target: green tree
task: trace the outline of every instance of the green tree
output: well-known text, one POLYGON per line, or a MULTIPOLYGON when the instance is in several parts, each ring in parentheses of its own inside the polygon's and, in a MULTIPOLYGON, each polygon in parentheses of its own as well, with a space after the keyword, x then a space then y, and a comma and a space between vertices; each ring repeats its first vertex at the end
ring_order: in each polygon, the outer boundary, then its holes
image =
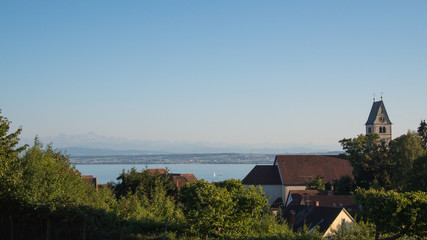
POLYGON ((42 143, 36 138, 33 146, 26 151, 21 161, 22 175, 22 180, 21 184, 23 190, 20 194, 20 200, 29 206, 40 207, 53 211, 59 208, 83 206, 90 206, 110 210, 110 205, 114 203, 114 199, 111 195, 111 191, 107 188, 96 191, 95 187, 82 179, 79 172, 70 165, 69 157, 60 152, 53 149, 52 145, 48 145, 44 149, 42 143))
POLYGON ((359 188, 354 192, 354 198, 357 203, 361 204, 364 211, 368 219, 375 224, 375 239, 382 239, 383 234, 387 234, 390 236, 385 239, 396 239, 404 236, 413 237, 419 237, 427 235, 427 206, 427 192, 410 192, 400 193, 393 191, 376 190, 374 189, 366 190, 359 188))
MULTIPOLYGON (((15 199, 16 191, 20 186, 21 182, 20 183, 21 174, 20 167, 19 154, 23 152, 27 147, 27 145, 16 147, 19 143, 19 135, 21 134, 22 128, 18 128, 15 132, 9 133, 10 127, 11 122, 6 118, 0 115, 0 206, 6 206, 11 207, 10 204, 12 204, 11 200, 15 199)), ((0 112, 1 115, 1 109, 0 112)))
POLYGON ((222 229, 226 229, 229 223, 228 220, 230 214, 233 210, 233 201, 231 196, 225 188, 216 187, 216 186, 203 180, 194 181, 181 187, 179 195, 179 200, 183 205, 183 211, 188 222, 190 231, 197 234, 198 233, 204 236, 215 236, 219 234, 222 229))
POLYGON ((160 185, 162 189, 165 189, 167 194, 172 196, 176 194, 176 190, 169 180, 169 174, 161 174, 157 172, 152 175, 146 168, 141 172, 137 172, 134 167, 125 173, 125 169, 117 179, 120 182, 114 186, 116 193, 116 197, 126 196, 130 192, 134 195, 137 191, 141 194, 145 195, 150 198, 154 188, 160 185))
POLYGON ((190 233, 200 237, 210 236, 231 239, 265 238, 272 239, 292 239, 295 235, 287 226, 274 217, 269 210, 268 201, 260 187, 251 187, 247 188, 242 184, 240 180, 231 179, 218 183, 208 183, 203 180, 192 182, 180 188, 179 195, 179 200, 182 205, 183 211, 187 221, 187 227, 190 233))
POLYGON ((402 190, 407 189, 408 177, 411 170, 412 170, 414 161, 420 157, 425 155, 426 151, 423 147, 422 140, 420 136, 415 132, 408 131, 408 133, 401 136, 391 141, 389 147, 390 154, 394 164, 393 169, 393 189, 402 190))
POLYGON ((414 161, 413 166, 411 170, 408 174, 407 190, 412 191, 420 191, 427 192, 427 155, 423 155, 425 156, 420 157, 414 161))
POLYGON ((260 187, 256 187, 252 186, 247 188, 242 184, 240 180, 230 179, 231 180, 226 180, 217 184, 218 187, 226 189, 230 195, 232 200, 232 208, 228 218, 229 226, 230 229, 238 229, 239 233, 245 234, 249 234, 252 229, 253 221, 256 219, 262 219, 267 213, 268 207, 268 199, 264 195, 264 193, 260 187))
POLYGON ((339 179, 334 181, 333 184, 334 193, 337 195, 350 195, 353 190, 355 190, 355 183, 354 179, 349 176, 344 176, 339 179))
POLYGON ((377 188, 383 187, 387 189, 390 189, 392 185, 393 162, 389 154, 388 145, 385 140, 381 140, 378 134, 369 134, 365 135, 360 135, 356 138, 350 139, 343 139, 339 141, 346 153, 342 156, 349 159, 353 168, 353 174, 357 185, 366 189, 373 186, 377 188))
POLYGON ((376 227, 371 224, 361 221, 357 223, 355 222, 350 224, 349 226, 344 224, 339 225, 337 229, 332 231, 332 234, 331 239, 335 239, 340 240, 344 239, 347 240, 362 240, 373 239, 375 236, 375 228, 376 227))
POLYGON ((319 176, 306 183, 306 186, 307 190, 325 190, 325 184, 323 184, 323 177, 319 176))
POLYGON ((418 133, 422 139, 424 149, 427 149, 427 124, 425 120, 422 120, 420 123, 420 125, 417 130, 418 133))

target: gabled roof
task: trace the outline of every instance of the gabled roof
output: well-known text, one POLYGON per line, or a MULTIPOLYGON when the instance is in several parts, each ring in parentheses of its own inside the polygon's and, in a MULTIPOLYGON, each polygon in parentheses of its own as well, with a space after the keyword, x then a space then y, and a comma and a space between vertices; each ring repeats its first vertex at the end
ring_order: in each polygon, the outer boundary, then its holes
POLYGON ((282 183, 277 166, 273 165, 256 165, 242 181, 243 184, 248 185, 281 185, 282 183))
POLYGON ((291 211, 295 211, 295 221, 293 227, 294 231, 297 231, 302 228, 305 224, 311 229, 319 226, 319 232, 325 232, 331 225, 341 212, 346 210, 343 208, 319 207, 310 206, 296 205, 291 205, 285 209, 284 218, 288 220, 288 224, 291 215, 291 211))
POLYGON ((92 176, 94 175, 81 175, 81 177, 82 179, 90 184, 94 185, 96 189, 97 191, 98 189, 97 178, 95 177, 92 176))
POLYGON ((148 169, 144 170, 150 175, 161 174, 166 174, 169 172, 165 169, 160 168, 158 169, 148 169))
POLYGON ((187 174, 175 173, 167 173, 169 172, 165 169, 160 168, 158 169, 148 169, 144 170, 150 175, 153 176, 157 174, 161 175, 166 174, 170 175, 169 176, 169 181, 173 182, 173 183, 176 187, 180 187, 186 183, 189 182, 195 181, 199 180, 195 177, 195 175, 191 173, 187 174))
POLYGON ((367 122, 366 121, 365 125, 370 125, 374 124, 376 120, 380 110, 381 108, 382 113, 384 116, 387 123, 387 124, 391 124, 391 121, 390 121, 386 110, 384 104, 382 100, 380 101, 374 102, 371 109, 367 122))
POLYGON ((349 161, 335 156, 319 155, 277 155, 273 164, 279 167, 280 174, 284 185, 305 185, 309 181, 319 176, 323 177, 323 182, 333 182, 333 180, 337 180, 344 176, 348 176, 352 177, 352 171, 353 169, 349 161))
POLYGON ((194 174, 179 174, 173 173, 171 174, 170 175, 170 181, 172 181, 177 188, 178 186, 178 188, 182 186, 186 183, 189 182, 196 181, 198 180, 195 176, 194 174))

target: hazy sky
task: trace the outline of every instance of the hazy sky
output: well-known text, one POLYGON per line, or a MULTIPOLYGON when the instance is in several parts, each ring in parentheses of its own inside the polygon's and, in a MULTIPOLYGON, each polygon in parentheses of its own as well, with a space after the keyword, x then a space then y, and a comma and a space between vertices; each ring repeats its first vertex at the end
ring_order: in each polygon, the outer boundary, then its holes
POLYGON ((72 1, 0 1, 0 107, 3 115, 13 122, 13 128, 23 127, 23 137, 32 138, 37 134, 41 137, 92 132, 101 135, 146 140, 203 141, 234 143, 309 143, 339 146, 337 140, 362 133, 373 101, 373 93, 379 99, 383 91, 384 102, 393 125, 393 137, 403 134, 409 129, 416 129, 421 119, 427 119, 427 1, 248 1, 72 1))

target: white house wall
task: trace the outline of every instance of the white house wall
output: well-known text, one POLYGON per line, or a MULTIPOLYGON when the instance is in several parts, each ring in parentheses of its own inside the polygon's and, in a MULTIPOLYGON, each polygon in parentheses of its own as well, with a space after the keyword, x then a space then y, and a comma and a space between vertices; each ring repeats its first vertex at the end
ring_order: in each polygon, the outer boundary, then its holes
MULTIPOLYGON (((265 194, 265 196, 267 196, 269 200, 269 204, 271 205, 277 198, 282 197, 282 185, 260 185, 265 194)), ((254 185, 246 185, 246 187, 252 186, 254 185)))
POLYGON ((355 222, 355 220, 343 209, 340 213, 332 223, 325 233, 324 233, 323 237, 328 237, 332 235, 332 231, 337 230, 340 225, 344 223, 347 229, 349 229, 352 222, 355 222))
POLYGON ((306 186, 285 186, 284 184, 284 189, 282 199, 284 199, 284 201, 286 201, 288 197, 289 191, 292 190, 306 190, 306 186))

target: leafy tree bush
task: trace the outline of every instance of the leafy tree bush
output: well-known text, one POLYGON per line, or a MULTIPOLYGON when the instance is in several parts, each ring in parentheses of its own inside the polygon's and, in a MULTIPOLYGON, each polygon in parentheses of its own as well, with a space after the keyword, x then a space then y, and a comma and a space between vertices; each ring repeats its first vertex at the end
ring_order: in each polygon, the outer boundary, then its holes
POLYGON ((393 172, 392 176, 393 184, 393 189, 399 190, 403 190, 407 188, 408 178, 410 171, 412 170, 414 161, 420 157, 426 155, 426 151, 423 147, 422 138, 415 132, 408 131, 408 133, 400 136, 389 143, 389 149, 390 155, 393 161, 393 172))
POLYGON ((138 173, 134 167, 128 171, 123 170, 122 174, 116 179, 120 181, 113 186, 115 190, 117 198, 127 195, 129 191, 133 194, 137 192, 151 198, 151 194, 156 186, 166 190, 165 191, 169 196, 176 195, 176 187, 173 186, 169 180, 169 174, 161 174, 156 171, 153 175, 146 169, 138 173))
POLYGON ((332 231, 333 235, 332 234, 331 239, 335 239, 340 240, 344 239, 347 240, 363 240, 374 239, 375 235, 375 226, 372 224, 366 223, 362 221, 357 222, 359 223, 352 223, 348 226, 344 225, 340 225, 337 229, 332 231))
POLYGON ((374 189, 366 190, 359 188, 355 191, 354 197, 355 201, 361 205, 366 214, 366 217, 374 224, 376 229, 375 239, 381 239, 384 233, 393 235, 386 239, 396 239, 403 236, 414 237, 427 236, 427 192, 410 192, 400 193, 393 191, 376 190, 374 189))
POLYGON ((306 189, 309 190, 325 190, 325 184, 323 182, 323 177, 321 176, 319 176, 306 183, 306 189))
POLYGON ((334 193, 337 195, 350 195, 353 190, 355 190, 355 181, 349 176, 344 176, 339 179, 334 181, 333 183, 334 193))
POLYGON ((423 155, 425 156, 420 157, 414 161, 413 166, 413 167, 409 172, 407 178, 406 190, 411 191, 420 191, 427 192, 427 155, 423 155))
POLYGON ((9 133, 10 127, 11 122, 6 118, 0 115, 0 206, 4 206, 6 205, 10 208, 14 202, 16 198, 16 189, 20 188, 20 180, 22 173, 20 170, 19 154, 23 152, 27 147, 26 145, 19 147, 16 146, 19 144, 19 136, 23 128, 20 128, 14 132, 9 133))
POLYGON ((420 136, 421 137, 424 149, 427 149, 427 124, 425 120, 422 120, 420 123, 420 125, 417 130, 417 131, 420 136))
POLYGON ((388 145, 386 141, 380 139, 379 134, 368 134, 366 135, 360 135, 356 138, 350 139, 343 139, 339 141, 346 152, 343 156, 347 159, 349 159, 353 167, 353 173, 357 186, 367 189, 371 187, 391 189, 392 181, 393 163, 391 157, 389 156, 388 145))
POLYGON ((258 187, 253 187, 247 188, 243 186, 240 180, 229 180, 215 184, 201 180, 186 184, 180 189, 179 196, 179 200, 182 205, 184 214, 187 222, 187 228, 190 233, 203 238, 207 236, 214 237, 219 237, 229 239, 266 238, 274 239, 279 237, 290 239, 294 238, 294 233, 290 230, 286 224, 282 223, 272 215, 268 208, 268 201, 263 195, 262 190, 258 187))

